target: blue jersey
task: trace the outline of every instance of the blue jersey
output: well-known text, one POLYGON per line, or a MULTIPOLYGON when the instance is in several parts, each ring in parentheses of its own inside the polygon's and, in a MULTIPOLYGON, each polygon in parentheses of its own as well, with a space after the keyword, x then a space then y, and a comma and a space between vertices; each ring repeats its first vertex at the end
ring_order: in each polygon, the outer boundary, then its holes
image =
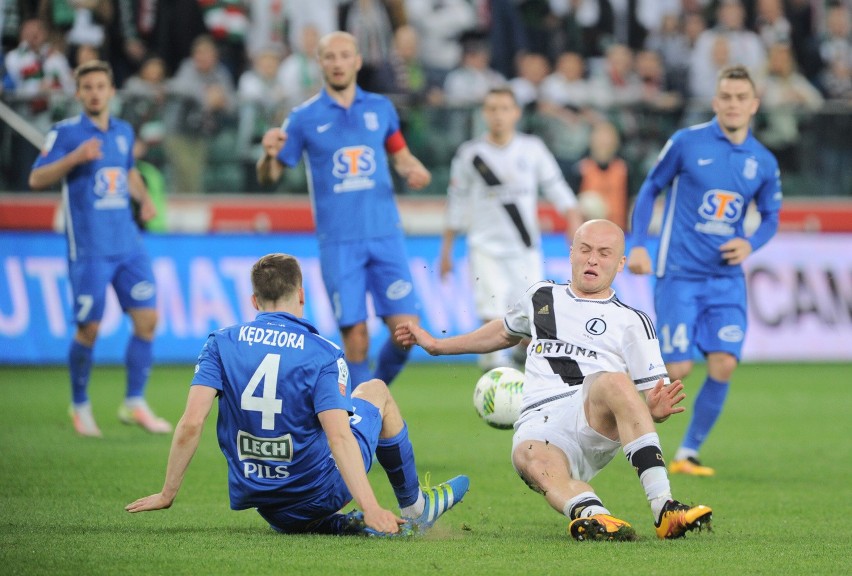
POLYGON ((287 313, 260 313, 254 321, 212 332, 200 354, 192 384, 212 387, 219 391, 218 441, 228 465, 230 503, 233 510, 272 505, 284 506, 321 497, 325 491, 342 483, 317 413, 332 409, 353 410, 348 369, 339 347, 319 335, 312 325, 287 313))
POLYGON ((660 154, 657 162, 648 175, 637 197, 632 223, 635 244, 642 245, 645 240, 655 197, 669 186, 665 204, 657 263, 657 276, 668 274, 684 277, 726 276, 743 274, 740 265, 730 266, 722 257, 719 246, 735 237, 745 237, 743 226, 747 208, 753 200, 761 217, 761 224, 749 239, 755 251, 776 233, 782 198, 779 169, 775 156, 749 133, 743 144, 734 144, 727 138, 715 118, 710 122, 680 130, 673 135, 660 154))
POLYGON ((287 141, 277 157, 282 164, 293 167, 304 157, 309 178, 309 185, 319 243, 359 240, 395 234, 402 228, 395 200, 386 146, 388 139, 399 132, 399 118, 393 105, 386 97, 356 88, 355 100, 348 109, 335 102, 325 90, 292 111, 282 128, 287 133, 287 141))
POLYGON ((54 125, 46 137, 44 147, 32 168, 37 168, 54 162, 74 151, 83 142, 95 137, 101 140, 102 158, 76 166, 64 177, 62 189, 70 260, 74 261, 81 257, 126 255, 142 249, 141 235, 133 219, 127 175, 134 167, 133 151, 134 135, 131 126, 123 120, 110 117, 108 129, 104 132, 94 124, 88 116, 82 114, 54 125))

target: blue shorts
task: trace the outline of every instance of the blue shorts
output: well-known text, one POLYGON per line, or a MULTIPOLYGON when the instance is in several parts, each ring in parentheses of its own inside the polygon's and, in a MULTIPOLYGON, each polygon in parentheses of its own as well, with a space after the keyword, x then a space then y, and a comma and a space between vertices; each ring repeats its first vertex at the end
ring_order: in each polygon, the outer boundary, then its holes
POLYGON ((366 299, 367 292, 371 294, 376 315, 383 318, 394 315, 417 315, 420 307, 415 292, 402 234, 355 242, 334 243, 321 246, 320 257, 322 276, 338 325, 344 328, 366 321, 368 315, 366 299))
POLYGON ((74 321, 78 324, 101 321, 104 312, 107 286, 112 285, 123 310, 138 308, 156 308, 156 290, 154 276, 149 256, 142 250, 128 255, 105 257, 87 257, 69 262, 69 277, 74 301, 73 306, 74 321))
MULTIPOLYGON (((277 531, 287 533, 338 533, 337 526, 332 517, 353 499, 339 472, 333 477, 333 483, 318 492, 318 496, 306 501, 280 508, 269 506, 258 508, 258 513, 277 531)), ((382 426, 382 417, 378 407, 360 398, 353 398, 354 413, 350 418, 350 427, 360 448, 363 462, 366 470, 370 470, 374 453, 378 444, 379 436, 382 426)))
POLYGON ((657 329, 663 359, 666 363, 695 360, 696 350, 703 355, 714 352, 725 352, 740 358, 747 325, 747 307, 745 277, 741 275, 695 279, 674 278, 667 276, 657 279, 655 290, 655 305, 657 329))

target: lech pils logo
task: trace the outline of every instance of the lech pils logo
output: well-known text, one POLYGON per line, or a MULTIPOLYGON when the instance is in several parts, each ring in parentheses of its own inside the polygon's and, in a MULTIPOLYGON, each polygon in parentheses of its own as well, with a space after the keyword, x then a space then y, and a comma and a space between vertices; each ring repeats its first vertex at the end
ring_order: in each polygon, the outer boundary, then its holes
POLYGON ((237 435, 238 452, 240 460, 244 460, 248 459, 269 461, 288 462, 292 461, 292 439, 290 434, 275 438, 267 438, 257 437, 240 430, 237 435))

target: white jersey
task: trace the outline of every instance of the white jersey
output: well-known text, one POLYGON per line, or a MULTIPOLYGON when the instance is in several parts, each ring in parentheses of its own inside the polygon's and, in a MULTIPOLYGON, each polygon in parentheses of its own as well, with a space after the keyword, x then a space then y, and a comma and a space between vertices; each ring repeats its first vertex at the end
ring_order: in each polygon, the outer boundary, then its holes
POLYGON ((510 335, 531 338, 527 351, 523 392, 522 411, 579 390, 586 376, 600 371, 629 373, 638 391, 651 389, 661 377, 668 384, 668 377, 653 324, 647 314, 621 303, 614 293, 607 299, 582 299, 574 294, 569 284, 556 284, 544 281, 532 285, 504 317, 505 326, 510 335))
POLYGON ((452 161, 448 193, 447 224, 449 229, 466 233, 469 250, 479 250, 496 257, 521 255, 528 248, 540 248, 540 230, 538 218, 538 196, 540 188, 550 202, 562 213, 576 205, 577 201, 552 154, 538 137, 517 133, 507 145, 501 147, 489 142, 484 136, 461 145, 452 161))

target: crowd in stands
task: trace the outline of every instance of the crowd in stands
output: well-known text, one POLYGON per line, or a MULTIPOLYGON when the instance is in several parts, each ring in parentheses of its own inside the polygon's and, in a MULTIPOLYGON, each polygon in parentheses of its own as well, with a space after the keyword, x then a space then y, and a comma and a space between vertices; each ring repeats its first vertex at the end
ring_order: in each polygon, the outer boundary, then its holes
MULTIPOLYGON (((106 59, 114 68, 122 108, 117 114, 131 121, 148 147, 151 162, 168 158, 175 191, 204 191, 204 161, 218 147, 247 160, 255 157, 262 130, 281 122, 291 108, 317 92, 322 82, 314 57, 319 37, 338 28, 357 36, 365 63, 358 82, 365 89, 391 95, 414 132, 426 120, 418 107, 475 107, 491 87, 510 83, 524 109, 540 118, 525 128, 542 133, 568 175, 588 152, 590 137, 597 122, 612 122, 623 145, 642 129, 641 118, 628 112, 635 107, 671 115, 678 126, 705 117, 719 68, 736 63, 746 64, 758 79, 765 117, 762 135, 785 168, 796 168, 795 145, 803 112, 819 110, 828 100, 852 106, 852 0, 6 0, 1 3, 3 100, 28 103, 25 111, 42 130, 68 110, 56 111, 53 102, 69 102, 74 93, 73 68, 88 59, 106 59), (225 127, 229 136, 224 143, 215 139, 225 127)), ((468 126, 453 141, 463 141, 475 127, 468 126)), ((448 134, 457 129, 445 116, 448 134)), ((665 134, 672 126, 658 127, 665 134)))

